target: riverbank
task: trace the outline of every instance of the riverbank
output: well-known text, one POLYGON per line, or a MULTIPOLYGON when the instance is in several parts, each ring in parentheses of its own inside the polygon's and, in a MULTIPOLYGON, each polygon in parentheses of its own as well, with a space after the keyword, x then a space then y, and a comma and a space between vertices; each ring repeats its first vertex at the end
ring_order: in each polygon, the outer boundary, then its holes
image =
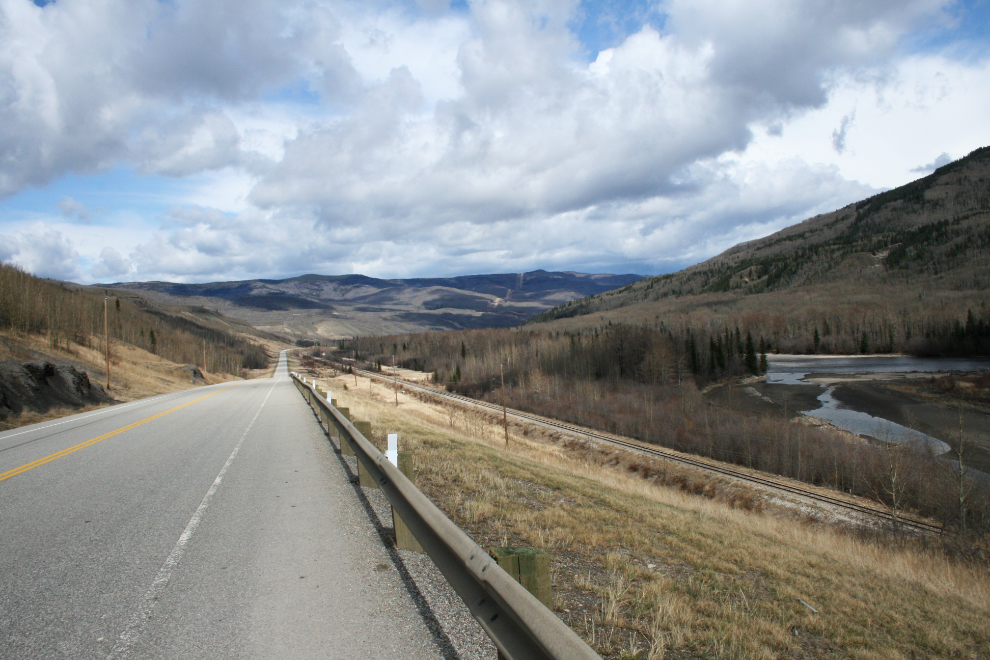
MULTIPOLYGON (((915 358, 864 356, 835 358, 831 356, 774 356, 769 377, 720 386, 706 392, 705 397, 714 408, 723 407, 758 416, 786 417, 792 419, 820 408, 819 397, 831 388, 831 395, 842 407, 918 431, 946 443, 955 450, 962 437, 965 462, 976 469, 990 473, 990 378, 985 371, 941 371, 927 372, 896 370, 924 366, 924 361, 915 358), (845 371, 826 371, 839 365, 845 371)), ((952 362, 941 360, 928 363, 935 367, 956 366, 952 362)), ((971 366, 980 364, 971 361, 961 364, 971 366)))

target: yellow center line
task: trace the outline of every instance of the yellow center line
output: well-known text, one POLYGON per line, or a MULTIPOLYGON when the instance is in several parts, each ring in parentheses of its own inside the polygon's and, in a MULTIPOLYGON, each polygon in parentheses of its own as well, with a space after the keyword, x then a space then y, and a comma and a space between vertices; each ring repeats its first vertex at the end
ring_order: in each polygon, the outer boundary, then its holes
POLYGON ((203 396, 144 419, 91 439, 6 472, 0 473, 0 481, 4 480, 50 462, 79 450, 85 448, 159 418, 232 388, 233 385, 203 396))

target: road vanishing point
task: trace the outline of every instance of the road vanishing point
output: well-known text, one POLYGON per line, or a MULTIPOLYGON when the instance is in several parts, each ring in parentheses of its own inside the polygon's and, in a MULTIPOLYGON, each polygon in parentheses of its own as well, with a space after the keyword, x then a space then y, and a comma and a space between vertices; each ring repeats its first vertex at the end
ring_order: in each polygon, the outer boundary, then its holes
POLYGON ((443 657, 374 529, 343 466, 290 378, 284 352, 273 378, 214 385, 146 399, 0 433, 0 658, 34 659, 71 658, 438 658, 443 657))

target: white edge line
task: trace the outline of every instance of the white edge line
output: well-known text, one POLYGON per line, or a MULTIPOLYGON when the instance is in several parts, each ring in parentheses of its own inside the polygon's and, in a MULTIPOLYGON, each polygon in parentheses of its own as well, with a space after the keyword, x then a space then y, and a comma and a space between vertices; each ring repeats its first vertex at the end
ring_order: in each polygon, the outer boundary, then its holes
POLYGON ((228 383, 217 383, 196 389, 182 390, 162 394, 117 405, 112 405, 99 410, 73 415, 60 421, 7 434, 0 434, 0 440, 4 440, 21 435, 40 431, 109 412, 119 411, 138 404, 156 402, 168 398, 197 392, 212 387, 217 387, 228 383))
POLYGON ((181 394, 187 391, 180 391, 129 402, 119 405, 112 405, 99 410, 81 414, 73 415, 68 419, 38 427, 31 428, 14 433, 0 435, 0 440, 3 440, 25 434, 44 430, 108 412, 118 411, 136 404, 154 402, 161 399, 181 394))
POLYGON ((123 657, 139 638, 145 623, 150 618, 154 608, 169 582, 173 569, 177 566, 202 518, 219 488, 226 473, 234 461, 249 432, 278 382, 282 378, 278 378, 275 382, 209 489, 162 566, 151 586, 144 596, 142 606, 131 618, 128 625, 118 638, 118 642, 107 656, 107 660, 123 657))

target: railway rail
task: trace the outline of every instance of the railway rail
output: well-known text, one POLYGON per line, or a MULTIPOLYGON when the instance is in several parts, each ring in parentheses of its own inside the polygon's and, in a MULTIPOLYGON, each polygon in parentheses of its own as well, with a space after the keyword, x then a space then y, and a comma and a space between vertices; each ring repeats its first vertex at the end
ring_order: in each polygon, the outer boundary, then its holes
MULTIPOLYGON (((563 422, 511 409, 506 409, 509 416, 549 428, 560 430, 640 454, 703 470, 736 480, 798 496, 852 513, 875 518, 887 523, 899 525, 922 533, 937 534, 943 532, 940 525, 900 515, 895 516, 889 511, 832 496, 795 484, 734 469, 723 464, 705 461, 657 447, 630 441, 596 432, 563 422)), ((502 406, 404 381, 397 381, 381 374, 351 367, 354 371, 363 376, 391 383, 396 382, 403 387, 454 400, 471 406, 502 412, 502 406)), ((323 359, 322 361, 344 368, 342 364, 323 359)))

